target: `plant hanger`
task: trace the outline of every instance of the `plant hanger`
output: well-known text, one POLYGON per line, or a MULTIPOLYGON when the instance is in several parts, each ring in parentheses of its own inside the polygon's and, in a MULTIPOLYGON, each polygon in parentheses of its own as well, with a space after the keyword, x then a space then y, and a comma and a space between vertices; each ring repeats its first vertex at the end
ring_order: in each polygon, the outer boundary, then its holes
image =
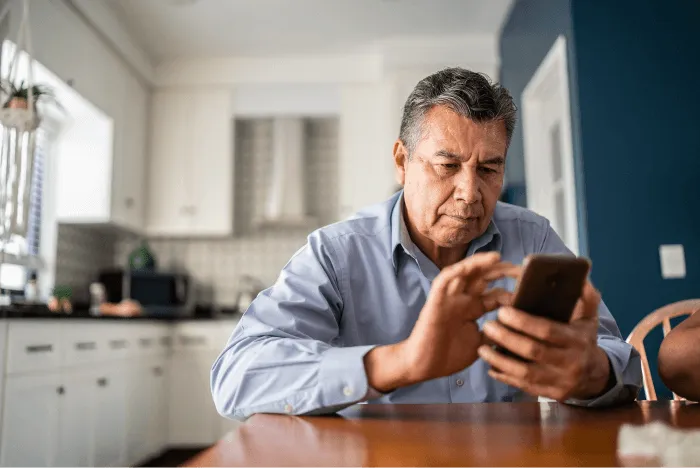
MULTIPOLYGON (((35 105, 37 88, 33 84, 33 72, 32 45, 29 16, 29 0, 21 0, 22 13, 12 58, 7 75, 3 77, 0 95, 3 104, 0 113, 0 265, 6 262, 17 263, 16 259, 8 258, 8 246, 17 236, 26 239, 28 233, 29 223, 31 189, 35 155, 37 129, 41 121, 35 105), (20 67, 26 67, 22 83, 16 87, 20 67), (14 100, 11 105, 4 106, 14 100)), ((14 2, 8 2, 0 15, 0 23, 11 13, 8 5, 14 2)), ((13 252, 21 256, 26 256, 27 252, 13 252)))

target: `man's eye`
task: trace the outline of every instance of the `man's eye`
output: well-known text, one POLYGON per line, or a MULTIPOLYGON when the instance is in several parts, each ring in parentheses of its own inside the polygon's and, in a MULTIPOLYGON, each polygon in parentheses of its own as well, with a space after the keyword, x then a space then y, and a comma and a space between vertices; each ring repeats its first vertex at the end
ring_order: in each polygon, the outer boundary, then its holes
POLYGON ((459 164, 449 163, 447 164, 441 164, 441 166, 447 169, 455 169, 459 167, 459 164))
POLYGON ((489 174, 493 174, 498 172, 496 169, 488 167, 482 166, 483 167, 479 167, 479 170, 484 173, 489 174))

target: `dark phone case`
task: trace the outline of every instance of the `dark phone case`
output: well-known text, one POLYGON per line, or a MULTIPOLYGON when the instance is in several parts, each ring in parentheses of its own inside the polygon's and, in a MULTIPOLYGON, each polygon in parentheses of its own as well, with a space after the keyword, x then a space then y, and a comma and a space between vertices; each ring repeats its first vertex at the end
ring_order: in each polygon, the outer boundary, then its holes
MULTIPOLYGON (((533 315, 542 317, 568 324, 576 304, 581 295, 590 267, 590 263, 587 259, 568 256, 539 254, 527 257, 521 278, 519 280, 514 293, 513 307, 533 315)), ((520 360, 524 359, 508 350, 497 346, 495 349, 503 354, 520 360)))

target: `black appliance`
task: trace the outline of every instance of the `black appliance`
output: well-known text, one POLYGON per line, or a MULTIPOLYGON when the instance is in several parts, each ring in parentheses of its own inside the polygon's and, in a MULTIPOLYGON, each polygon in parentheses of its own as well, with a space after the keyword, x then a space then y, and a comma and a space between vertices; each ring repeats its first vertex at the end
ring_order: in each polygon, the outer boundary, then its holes
POLYGON ((99 272, 99 282, 103 284, 105 289, 105 301, 111 303, 118 303, 125 299, 129 299, 139 302, 143 309, 143 314, 147 316, 154 316, 173 317, 189 315, 191 311, 191 301, 192 297, 190 277, 186 274, 180 273, 161 272, 145 270, 135 270, 116 269, 99 272))

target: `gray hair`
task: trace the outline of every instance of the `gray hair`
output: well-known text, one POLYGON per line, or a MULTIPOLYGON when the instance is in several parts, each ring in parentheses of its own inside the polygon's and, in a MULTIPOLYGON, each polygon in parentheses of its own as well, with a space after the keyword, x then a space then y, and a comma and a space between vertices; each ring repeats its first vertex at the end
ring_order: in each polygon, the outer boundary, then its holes
POLYGON ((516 122, 516 106, 508 90, 493 82, 485 75, 456 67, 442 70, 421 80, 410 94, 404 106, 399 137, 411 156, 422 136, 422 126, 425 113, 435 106, 445 106, 455 112, 476 122, 487 122, 501 119, 505 125, 509 145, 516 122))

